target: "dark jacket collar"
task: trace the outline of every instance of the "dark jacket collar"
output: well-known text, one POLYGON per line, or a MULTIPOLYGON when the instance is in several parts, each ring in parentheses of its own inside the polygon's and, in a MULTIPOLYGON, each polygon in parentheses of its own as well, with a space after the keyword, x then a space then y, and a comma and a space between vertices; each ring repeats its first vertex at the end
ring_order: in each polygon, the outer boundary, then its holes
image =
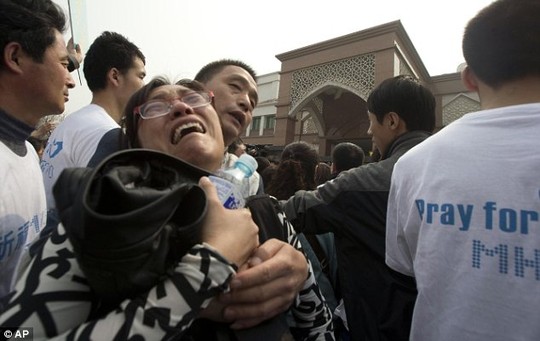
POLYGON ((385 154, 380 159, 383 160, 394 154, 394 153, 401 145, 410 141, 417 145, 416 140, 420 139, 423 140, 427 138, 433 134, 425 131, 415 130, 417 131, 410 131, 403 134, 399 136, 393 141, 385 154))
POLYGON ((26 155, 26 150, 25 141, 30 135, 34 129, 34 127, 29 126, 26 124, 10 115, 2 109, 0 107, 0 141, 10 148, 13 152, 20 156, 26 155))

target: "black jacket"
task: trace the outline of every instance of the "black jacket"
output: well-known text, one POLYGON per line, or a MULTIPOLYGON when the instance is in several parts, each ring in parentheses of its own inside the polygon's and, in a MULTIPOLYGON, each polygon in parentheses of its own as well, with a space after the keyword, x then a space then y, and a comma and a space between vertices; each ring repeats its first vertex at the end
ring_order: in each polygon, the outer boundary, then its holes
POLYGON ((384 158, 380 161, 362 166, 340 173, 336 179, 327 182, 314 191, 299 191, 287 201, 282 203, 286 214, 298 232, 315 233, 333 232, 335 236, 338 265, 338 276, 341 293, 345 304, 349 329, 353 340, 408 340, 413 309, 416 296, 416 287, 413 279, 393 271, 385 265, 385 231, 387 203, 392 171, 397 160, 407 151, 427 138, 429 133, 416 131, 403 134, 393 142, 384 158))

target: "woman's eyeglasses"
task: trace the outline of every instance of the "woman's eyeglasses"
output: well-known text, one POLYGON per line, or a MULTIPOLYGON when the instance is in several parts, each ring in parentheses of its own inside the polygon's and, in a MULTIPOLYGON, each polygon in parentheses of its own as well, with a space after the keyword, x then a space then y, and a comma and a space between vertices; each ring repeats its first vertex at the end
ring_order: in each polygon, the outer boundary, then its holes
POLYGON ((170 100, 163 100, 161 99, 151 100, 139 106, 134 109, 134 114, 138 114, 143 119, 148 119, 157 118, 169 114, 175 102, 179 100, 192 108, 196 108, 211 104, 213 97, 213 92, 200 92, 191 92, 179 98, 175 98, 170 100))

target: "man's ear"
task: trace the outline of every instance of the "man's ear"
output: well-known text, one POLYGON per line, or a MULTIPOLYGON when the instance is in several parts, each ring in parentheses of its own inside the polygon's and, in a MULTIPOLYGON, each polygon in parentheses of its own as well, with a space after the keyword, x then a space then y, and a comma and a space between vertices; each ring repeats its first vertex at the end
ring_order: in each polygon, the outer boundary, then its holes
POLYGON ((389 128, 392 129, 397 129, 399 125, 401 120, 398 114, 394 112, 389 112, 386 116, 387 123, 389 128))
POLYGON ((385 118, 386 122, 384 122, 391 131, 397 136, 402 134, 408 131, 405 120, 401 119, 401 117, 395 112, 390 112, 386 114, 385 118))
POLYGON ((478 90, 478 80, 476 76, 469 66, 466 66, 461 72, 461 76, 463 84, 464 84, 467 89, 468 90, 472 92, 477 92, 478 90))
POLYGON ((110 69, 107 74, 108 81, 112 83, 113 85, 118 86, 119 86, 119 78, 121 74, 119 70, 118 69, 113 67, 113 68, 110 69))
POLYGON ((24 53, 20 44, 16 42, 10 42, 4 48, 2 57, 3 57, 4 64, 7 68, 7 69, 17 73, 22 73, 23 71, 21 65, 23 58, 27 56, 24 53))

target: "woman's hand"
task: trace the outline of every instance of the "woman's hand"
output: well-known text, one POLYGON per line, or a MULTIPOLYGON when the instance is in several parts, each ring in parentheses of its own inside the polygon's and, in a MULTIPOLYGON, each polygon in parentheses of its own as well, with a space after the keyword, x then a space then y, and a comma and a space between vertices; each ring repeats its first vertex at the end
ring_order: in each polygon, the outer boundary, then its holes
POLYGON ((249 209, 244 209, 230 210, 223 207, 217 195, 216 188, 206 176, 200 179, 199 184, 206 192, 208 200, 208 212, 203 224, 202 233, 202 240, 213 247, 224 257, 231 262, 239 266, 245 263, 259 244, 258 235, 258 228, 252 219, 249 209))

